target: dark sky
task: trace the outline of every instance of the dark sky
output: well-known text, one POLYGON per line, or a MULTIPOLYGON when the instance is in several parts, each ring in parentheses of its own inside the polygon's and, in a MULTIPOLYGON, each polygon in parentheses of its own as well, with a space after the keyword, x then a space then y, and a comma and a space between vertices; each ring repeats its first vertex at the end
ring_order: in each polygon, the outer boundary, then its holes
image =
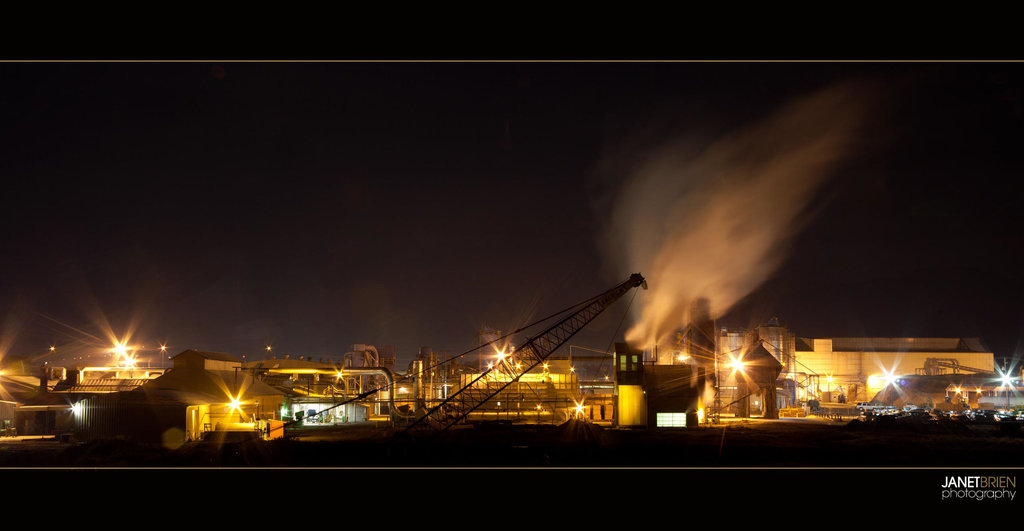
MULTIPOLYGON (((66 352, 84 352, 83 336, 65 325, 102 337, 99 315, 121 336, 136 322, 133 344, 167 343, 173 353, 189 347, 260 357, 269 341, 277 354, 341 355, 354 343, 396 344, 400 370, 423 344, 457 353, 475 345, 476 331, 484 324, 506 330, 599 293, 635 271, 611 272, 599 245, 607 197, 626 182, 595 175, 602 155, 653 124, 667 136, 692 128, 721 133, 758 118, 788 99, 838 80, 867 77, 883 88, 885 102, 863 153, 843 166, 821 191, 826 206, 793 242, 790 257, 772 278, 721 321, 741 327, 776 315, 799 336, 980 336, 1000 356, 1016 353, 1024 326, 1021 192, 1024 167, 1024 66, 1016 63, 226 63, 0 63, 0 174, 3 184, 0 206, 0 335, 9 354, 40 355, 53 343, 66 352)), ((605 349, 626 309, 621 300, 572 343, 605 349)))

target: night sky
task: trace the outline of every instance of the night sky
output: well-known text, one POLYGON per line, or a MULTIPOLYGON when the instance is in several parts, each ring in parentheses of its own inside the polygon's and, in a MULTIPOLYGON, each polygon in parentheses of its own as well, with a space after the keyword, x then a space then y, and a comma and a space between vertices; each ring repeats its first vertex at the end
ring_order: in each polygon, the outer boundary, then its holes
MULTIPOLYGON (((792 98, 844 79, 865 79, 881 88, 882 99, 857 156, 845 161, 820 190, 813 221, 791 241, 787 259, 771 279, 719 320, 725 326, 748 326, 776 316, 799 336, 979 336, 1000 356, 1012 356, 1024 346, 1021 178, 1024 173, 1024 66, 1018 63, 256 63, 82 63, 0 63, 0 177, 0 343, 8 355, 37 356, 54 344, 65 355, 101 348, 103 318, 118 337, 133 329, 132 343, 220 351, 259 359, 270 342, 276 355, 340 356, 353 344, 395 345, 402 370, 421 345, 457 353, 475 346, 477 329, 486 324, 506 331, 605 290, 639 271, 615 270, 601 245, 608 206, 629 178, 600 171, 605 156, 639 138, 664 138, 696 132, 714 136, 755 120, 792 98)), ((606 349, 626 311, 628 295, 585 330, 572 344, 606 349)))

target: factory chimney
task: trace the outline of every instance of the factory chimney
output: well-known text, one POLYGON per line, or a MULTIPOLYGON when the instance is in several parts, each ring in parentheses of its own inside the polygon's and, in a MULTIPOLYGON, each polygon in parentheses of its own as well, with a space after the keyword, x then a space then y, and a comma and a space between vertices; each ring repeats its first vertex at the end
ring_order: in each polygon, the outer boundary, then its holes
POLYGON ((48 392, 48 385, 50 377, 51 371, 46 361, 42 366, 39 377, 40 379, 40 392, 44 393, 48 392))
POLYGON ((690 307, 689 323, 687 327, 684 347, 687 354, 702 359, 714 356, 716 351, 716 338, 714 321, 711 317, 710 300, 702 297, 695 300, 690 307))

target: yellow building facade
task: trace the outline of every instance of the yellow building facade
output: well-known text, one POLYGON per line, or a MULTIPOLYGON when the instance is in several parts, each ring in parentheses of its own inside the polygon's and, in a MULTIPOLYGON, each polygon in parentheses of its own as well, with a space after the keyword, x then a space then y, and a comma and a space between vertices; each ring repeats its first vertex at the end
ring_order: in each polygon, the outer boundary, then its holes
POLYGON ((795 357, 799 371, 809 374, 818 374, 817 389, 832 396, 843 393, 847 402, 869 401, 894 378, 936 372, 940 374, 994 372, 995 368, 994 355, 976 338, 797 338, 795 357))

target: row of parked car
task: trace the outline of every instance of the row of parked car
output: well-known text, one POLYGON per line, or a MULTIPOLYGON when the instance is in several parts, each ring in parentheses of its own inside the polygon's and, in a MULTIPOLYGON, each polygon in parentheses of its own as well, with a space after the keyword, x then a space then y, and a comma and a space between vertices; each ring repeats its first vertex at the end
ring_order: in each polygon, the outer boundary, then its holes
POLYGON ((1007 422, 1017 422, 1024 421, 1024 409, 1010 410, 970 409, 959 411, 945 411, 938 409, 932 409, 920 408, 910 404, 900 408, 893 406, 881 404, 863 402, 857 404, 857 408, 863 417, 890 416, 919 418, 923 420, 939 420, 943 419, 959 421, 982 423, 1007 422))

